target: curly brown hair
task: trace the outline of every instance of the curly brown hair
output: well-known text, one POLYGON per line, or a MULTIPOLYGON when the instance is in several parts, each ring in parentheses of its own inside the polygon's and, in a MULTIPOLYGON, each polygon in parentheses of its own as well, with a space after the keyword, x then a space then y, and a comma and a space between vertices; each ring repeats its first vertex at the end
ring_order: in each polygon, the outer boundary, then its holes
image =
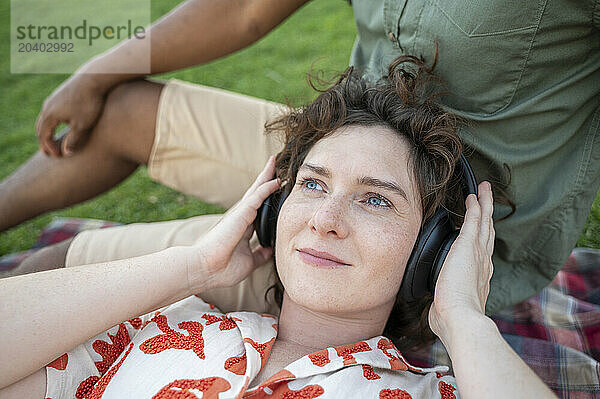
MULTIPOLYGON (((439 207, 446 207, 456 215, 464 215, 464 199, 459 181, 453 172, 464 148, 457 134, 458 118, 440 107, 435 101, 439 93, 440 80, 432 74, 433 68, 426 65, 421 59, 411 56, 401 56, 391 64, 386 77, 373 83, 360 76, 350 66, 330 88, 322 90, 316 88, 310 78, 308 83, 321 94, 311 103, 299 108, 291 108, 287 113, 266 125, 266 132, 282 134, 285 146, 276 159, 276 175, 289 187, 293 186, 299 169, 314 144, 342 127, 352 125, 389 128, 407 141, 409 148, 409 163, 412 168, 409 172, 417 187, 422 210, 423 222, 430 218, 439 207)), ((383 333, 393 340, 399 349, 407 349, 430 342, 433 336, 427 321, 428 310, 432 300, 431 295, 414 303, 408 303, 398 296, 383 333)), ((284 288, 276 275, 275 291, 275 300, 280 307, 284 288)))

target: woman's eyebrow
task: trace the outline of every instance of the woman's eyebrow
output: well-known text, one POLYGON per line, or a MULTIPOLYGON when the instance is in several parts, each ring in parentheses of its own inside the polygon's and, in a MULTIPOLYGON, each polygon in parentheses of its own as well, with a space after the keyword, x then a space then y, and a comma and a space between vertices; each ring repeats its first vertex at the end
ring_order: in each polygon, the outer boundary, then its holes
MULTIPOLYGON (((404 198, 407 202, 411 203, 410 202, 406 193, 398 184, 392 181, 388 181, 368 176, 364 176, 357 179, 357 184, 386 189, 396 193, 404 198)), ((309 164, 302 164, 299 169, 307 169, 322 176, 327 178, 331 178, 331 172, 328 168, 320 166, 309 164)))
POLYGON ((394 192, 398 194, 403 197, 406 201, 410 203, 410 202, 406 193, 397 183, 391 181, 387 181, 372 177, 364 176, 357 179, 357 183, 360 185, 364 185, 373 187, 386 189, 394 192))
POLYGON ((300 166, 299 170, 306 169, 311 170, 311 171, 320 175, 327 178, 331 178, 331 174, 330 170, 325 167, 309 164, 304 164, 300 166))

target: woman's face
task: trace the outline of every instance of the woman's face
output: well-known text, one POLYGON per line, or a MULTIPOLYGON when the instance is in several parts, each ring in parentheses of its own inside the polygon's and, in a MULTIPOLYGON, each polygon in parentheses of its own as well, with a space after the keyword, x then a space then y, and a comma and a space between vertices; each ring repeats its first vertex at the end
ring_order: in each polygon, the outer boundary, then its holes
POLYGON ((293 189, 281 208, 277 224, 276 247, 277 270, 287 294, 294 302, 316 311, 340 314, 347 314, 393 304, 400 285, 406 264, 419 231, 421 220, 421 209, 416 185, 410 176, 408 161, 408 147, 405 140, 386 127, 348 126, 315 143, 299 170, 293 189))

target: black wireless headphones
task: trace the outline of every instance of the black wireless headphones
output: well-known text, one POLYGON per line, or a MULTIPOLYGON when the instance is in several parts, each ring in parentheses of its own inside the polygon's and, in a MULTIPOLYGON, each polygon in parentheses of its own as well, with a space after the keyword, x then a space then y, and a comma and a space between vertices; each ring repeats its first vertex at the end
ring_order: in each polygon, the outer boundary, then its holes
MULTIPOLYGON (((440 271, 446 257, 459 232, 454 226, 451 220, 449 210, 440 207, 422 226, 407 264, 400 289, 401 296, 408 302, 415 301, 429 293, 433 294, 436 282, 440 271)), ((293 184, 287 184, 286 186, 271 195, 266 199, 258 210, 254 225, 260 244, 264 247, 274 247, 275 241, 277 218, 282 205, 291 191, 293 184)), ((472 170, 466 158, 461 154, 456 173, 460 175, 464 199, 470 194, 477 194, 477 183, 472 170)))

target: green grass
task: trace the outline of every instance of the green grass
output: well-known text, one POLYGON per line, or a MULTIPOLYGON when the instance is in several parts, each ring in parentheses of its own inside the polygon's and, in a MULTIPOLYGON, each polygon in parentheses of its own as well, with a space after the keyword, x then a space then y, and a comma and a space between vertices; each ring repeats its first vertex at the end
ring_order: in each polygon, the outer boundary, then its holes
MULTIPOLYGON (((315 95, 306 83, 306 73, 316 60, 315 68, 326 72, 343 71, 347 65, 355 34, 352 10, 344 0, 317 0, 307 5, 260 42, 240 52, 209 64, 165 75, 284 103, 288 99, 296 105, 312 100, 315 95)), ((223 211, 218 208, 171 190, 150 180, 145 169, 141 168, 117 188, 95 199, 69 209, 49 213, 27 222, 0 235, 0 255, 29 248, 38 236, 41 229, 55 217, 85 217, 117 221, 124 223, 165 220, 223 211)), ((0 41, 0 169, 0 179, 9 175, 38 149, 34 131, 34 124, 42 102, 68 75, 30 75, 10 74, 9 41, 10 1, 0 2, 0 31, 4 40, 0 41)), ((578 245, 600 248, 600 197, 597 197, 578 245)), ((152 13, 154 20, 179 3, 172 0, 152 0, 152 13)))
MULTIPOLYGON (((343 0, 319 0, 308 4, 265 38, 247 49, 209 64, 165 75, 164 78, 173 77, 284 103, 288 98, 294 105, 310 101, 315 95, 306 82, 306 73, 316 61, 316 68, 332 72, 341 72, 346 68, 356 32, 350 6, 343 0)), ((71 208, 46 214, 0 234, 0 255, 29 248, 35 241, 42 228, 56 217, 85 217, 117 221, 124 223, 167 220, 223 211, 219 208, 172 190, 150 180, 144 167, 140 169, 115 189, 95 199, 71 208)), ((10 1, 0 3, 0 31, 5 39, 0 42, 0 109, 0 179, 6 177, 31 156, 38 148, 33 126, 43 101, 68 75, 30 75, 10 74, 9 41, 10 1)), ((180 1, 152 0, 152 15, 155 20, 177 5, 180 1)))

